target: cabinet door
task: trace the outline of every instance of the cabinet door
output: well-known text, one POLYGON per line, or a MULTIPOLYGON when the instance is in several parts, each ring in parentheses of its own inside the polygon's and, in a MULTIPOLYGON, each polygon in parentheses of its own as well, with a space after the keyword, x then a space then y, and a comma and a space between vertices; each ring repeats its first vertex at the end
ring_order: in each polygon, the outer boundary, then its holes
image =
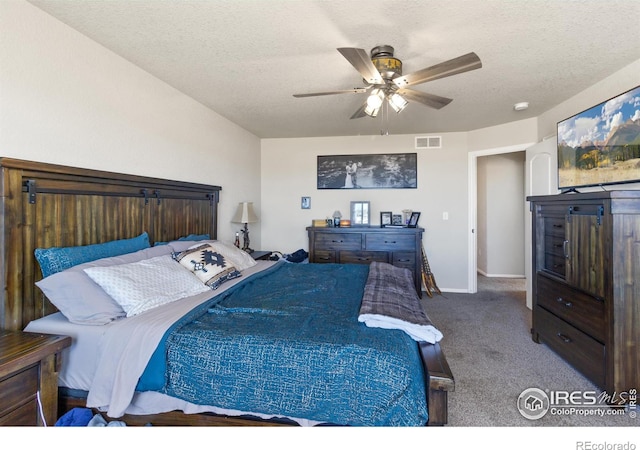
POLYGON ((605 232, 602 225, 602 213, 587 214, 579 213, 575 214, 570 212, 567 216, 566 231, 567 248, 566 271, 566 279, 569 284, 601 298, 605 298, 605 290, 604 281, 605 275, 604 252, 605 232))

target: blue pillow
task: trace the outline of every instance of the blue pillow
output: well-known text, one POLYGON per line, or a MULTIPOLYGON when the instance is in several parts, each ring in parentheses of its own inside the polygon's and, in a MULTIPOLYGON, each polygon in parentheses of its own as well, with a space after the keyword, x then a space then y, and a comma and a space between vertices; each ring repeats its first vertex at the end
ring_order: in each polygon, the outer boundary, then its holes
POLYGON ((105 243, 82 246, 70 247, 53 247, 45 249, 39 248, 35 250, 35 256, 40 265, 43 277, 45 277, 63 271, 76 265, 108 257, 117 256, 138 251, 150 247, 149 238, 147 232, 143 232, 142 234, 134 238, 110 241, 105 243))
MULTIPOLYGON (((210 235, 208 234, 203 234, 199 235, 195 234, 189 234, 191 235, 181 237, 175 240, 180 241, 195 241, 210 240, 210 235)), ((155 246, 168 244, 168 242, 155 242, 154 245, 155 246)))

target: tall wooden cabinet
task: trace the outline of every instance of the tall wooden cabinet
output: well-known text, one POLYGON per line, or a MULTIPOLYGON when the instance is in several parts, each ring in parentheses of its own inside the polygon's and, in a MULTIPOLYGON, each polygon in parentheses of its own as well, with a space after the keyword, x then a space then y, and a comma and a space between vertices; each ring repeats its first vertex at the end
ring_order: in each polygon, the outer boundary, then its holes
POLYGON ((531 203, 533 242, 533 312, 532 336, 535 342, 543 342, 598 386, 610 394, 627 392, 640 386, 640 191, 609 191, 603 192, 528 197, 531 203))

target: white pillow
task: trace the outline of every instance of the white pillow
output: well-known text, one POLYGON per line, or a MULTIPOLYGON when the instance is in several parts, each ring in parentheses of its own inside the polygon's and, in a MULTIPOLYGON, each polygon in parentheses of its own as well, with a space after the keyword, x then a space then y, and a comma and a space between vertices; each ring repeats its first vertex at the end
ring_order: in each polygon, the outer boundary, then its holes
POLYGON ((93 267, 84 269, 85 273, 108 293, 125 311, 128 318, 161 305, 211 290, 190 272, 186 270, 169 255, 164 255, 153 258, 128 264, 106 267, 93 267))

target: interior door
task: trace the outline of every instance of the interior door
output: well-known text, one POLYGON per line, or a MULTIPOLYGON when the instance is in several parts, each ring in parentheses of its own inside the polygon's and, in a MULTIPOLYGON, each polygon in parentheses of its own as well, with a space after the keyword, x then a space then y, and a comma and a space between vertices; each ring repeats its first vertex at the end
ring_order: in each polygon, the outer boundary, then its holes
MULTIPOLYGON (((553 194, 557 192, 557 145, 555 139, 550 138, 526 149, 525 172, 525 196, 553 194)), ((525 264, 526 286, 526 304, 531 310, 532 306, 532 232, 532 220, 529 201, 525 204, 525 264)))

